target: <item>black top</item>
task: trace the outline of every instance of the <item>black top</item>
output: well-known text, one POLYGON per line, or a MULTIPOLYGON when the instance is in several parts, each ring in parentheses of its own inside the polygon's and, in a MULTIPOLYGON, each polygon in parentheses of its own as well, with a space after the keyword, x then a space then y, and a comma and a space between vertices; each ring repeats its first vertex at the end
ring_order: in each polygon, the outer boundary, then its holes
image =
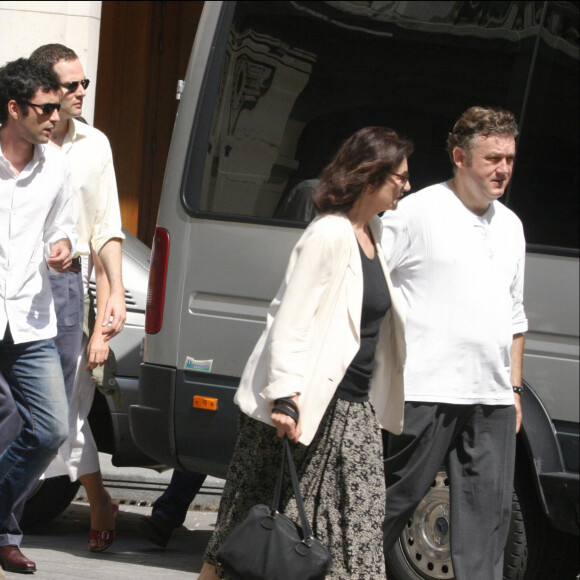
POLYGON ((360 348, 349 366, 343 379, 337 388, 336 397, 353 402, 363 402, 368 400, 370 379, 374 368, 375 351, 378 342, 380 325, 386 313, 391 306, 391 300, 384 274, 377 255, 372 259, 367 258, 359 243, 359 249, 362 263, 363 283, 363 294, 360 331, 360 348))

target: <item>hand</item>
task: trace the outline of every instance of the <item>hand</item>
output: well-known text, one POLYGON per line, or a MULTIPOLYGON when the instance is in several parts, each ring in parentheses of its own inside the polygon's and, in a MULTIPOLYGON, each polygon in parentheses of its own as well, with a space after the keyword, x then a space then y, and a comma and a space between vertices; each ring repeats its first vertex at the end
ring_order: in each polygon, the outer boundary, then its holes
POLYGON ((521 395, 517 393, 514 393, 515 404, 516 412, 516 433, 519 433, 521 427, 523 416, 522 406, 521 401, 521 395))
POLYGON ((103 319, 101 331, 105 341, 107 341, 111 339, 122 331, 126 318, 126 309, 124 291, 115 293, 111 292, 106 304, 103 319))
POLYGON ((99 330, 97 328, 92 334, 87 349, 87 361, 86 370, 90 371, 98 366, 102 366, 107 361, 109 353, 109 345, 99 330))
MULTIPOLYGON (((291 417, 281 411, 273 410, 271 415, 271 419, 277 430, 278 437, 282 438, 285 436, 293 442, 297 444, 302 432, 300 422, 296 423, 291 417)), ((296 396, 291 397, 296 403, 298 406, 298 398, 296 396)))
POLYGON ((58 273, 65 273, 72 264, 72 258, 70 244, 67 240, 63 239, 55 242, 51 247, 49 259, 47 261, 47 265, 58 273))

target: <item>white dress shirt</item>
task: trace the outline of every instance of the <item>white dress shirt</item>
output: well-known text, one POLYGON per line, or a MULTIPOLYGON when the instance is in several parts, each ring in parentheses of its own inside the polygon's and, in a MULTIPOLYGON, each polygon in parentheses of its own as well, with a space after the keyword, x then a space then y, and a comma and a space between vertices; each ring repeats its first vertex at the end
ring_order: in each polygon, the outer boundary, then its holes
POLYGON ((61 152, 48 145, 36 145, 32 159, 17 176, 0 149, 0 341, 3 337, 8 323, 15 344, 50 338, 57 334, 56 320, 45 258, 49 255, 52 244, 60 239, 69 238, 74 252, 76 240, 72 211, 72 186, 68 161, 61 152))
POLYGON ((510 380, 510 349, 515 334, 527 331, 527 321, 523 306, 525 242, 521 220, 500 202, 493 202, 487 212, 480 217, 471 212, 445 184, 441 183, 424 189, 402 200, 395 212, 389 211, 384 213, 382 243, 394 286, 400 294, 406 317, 407 362, 405 370, 405 397, 407 401, 414 401, 464 404, 513 405, 514 400, 510 380))
POLYGON ((124 239, 112 154, 108 139, 101 131, 77 120, 71 120, 68 131, 62 146, 62 151, 67 155, 72 169, 73 199, 73 212, 78 236, 77 255, 89 255, 91 246, 98 254, 106 242, 113 238, 124 239))

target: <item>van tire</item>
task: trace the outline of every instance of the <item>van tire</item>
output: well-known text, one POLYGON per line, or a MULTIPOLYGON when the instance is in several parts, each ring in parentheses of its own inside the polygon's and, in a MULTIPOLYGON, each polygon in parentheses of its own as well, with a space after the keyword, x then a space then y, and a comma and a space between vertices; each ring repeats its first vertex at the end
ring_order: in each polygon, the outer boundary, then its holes
MULTIPOLYGON (((413 543, 413 549, 405 548, 404 543, 409 540, 408 532, 404 531, 395 544, 389 551, 386 558, 387 568, 387 579, 392 580, 454 580, 454 576, 449 549, 442 550, 438 553, 433 553, 431 558, 421 553, 421 549, 416 550, 414 546, 429 545, 436 545, 427 538, 425 542, 418 541, 413 543)), ((504 580, 529 580, 526 575, 527 553, 526 532, 522 510, 517 493, 514 491, 512 499, 512 517, 504 554, 504 580)), ((449 504, 449 490, 446 470, 442 467, 429 491, 413 515, 416 520, 411 520, 408 529, 412 526, 412 521, 420 522, 423 518, 423 513, 417 510, 424 510, 426 514, 433 511, 438 504, 449 504)), ((549 576, 543 576, 544 580, 549 576)))
POLYGON ((524 517, 518 495, 514 490, 512 497, 512 512, 509 531, 504 552, 504 563, 503 576, 504 580, 522 580, 527 577, 526 573, 528 561, 527 541, 525 528, 524 517))
POLYGON ((47 525, 67 508, 75 497, 80 486, 80 481, 71 482, 68 476, 64 475, 43 480, 38 482, 38 484, 30 494, 26 502, 20 526, 24 532, 29 532, 47 525))

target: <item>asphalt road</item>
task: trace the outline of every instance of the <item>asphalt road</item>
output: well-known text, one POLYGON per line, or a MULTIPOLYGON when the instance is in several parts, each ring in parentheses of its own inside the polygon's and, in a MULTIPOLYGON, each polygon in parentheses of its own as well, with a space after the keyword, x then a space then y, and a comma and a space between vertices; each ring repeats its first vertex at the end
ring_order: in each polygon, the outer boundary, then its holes
POLYGON ((100 459, 105 484, 112 496, 120 505, 117 521, 117 535, 114 543, 109 550, 100 554, 89 553, 87 547, 90 518, 89 507, 81 487, 75 500, 65 512, 44 529, 25 535, 21 548, 24 554, 37 564, 37 572, 32 576, 6 572, 7 579, 14 580, 28 578, 42 580, 68 579, 129 580, 143 580, 197 578, 203 562, 203 554, 213 528, 219 503, 223 481, 209 478, 189 509, 184 526, 175 531, 166 550, 159 549, 142 537, 137 526, 139 519, 151 513, 151 505, 169 483, 171 470, 160 474, 148 469, 116 468, 111 465, 109 456, 101 454, 100 459))

